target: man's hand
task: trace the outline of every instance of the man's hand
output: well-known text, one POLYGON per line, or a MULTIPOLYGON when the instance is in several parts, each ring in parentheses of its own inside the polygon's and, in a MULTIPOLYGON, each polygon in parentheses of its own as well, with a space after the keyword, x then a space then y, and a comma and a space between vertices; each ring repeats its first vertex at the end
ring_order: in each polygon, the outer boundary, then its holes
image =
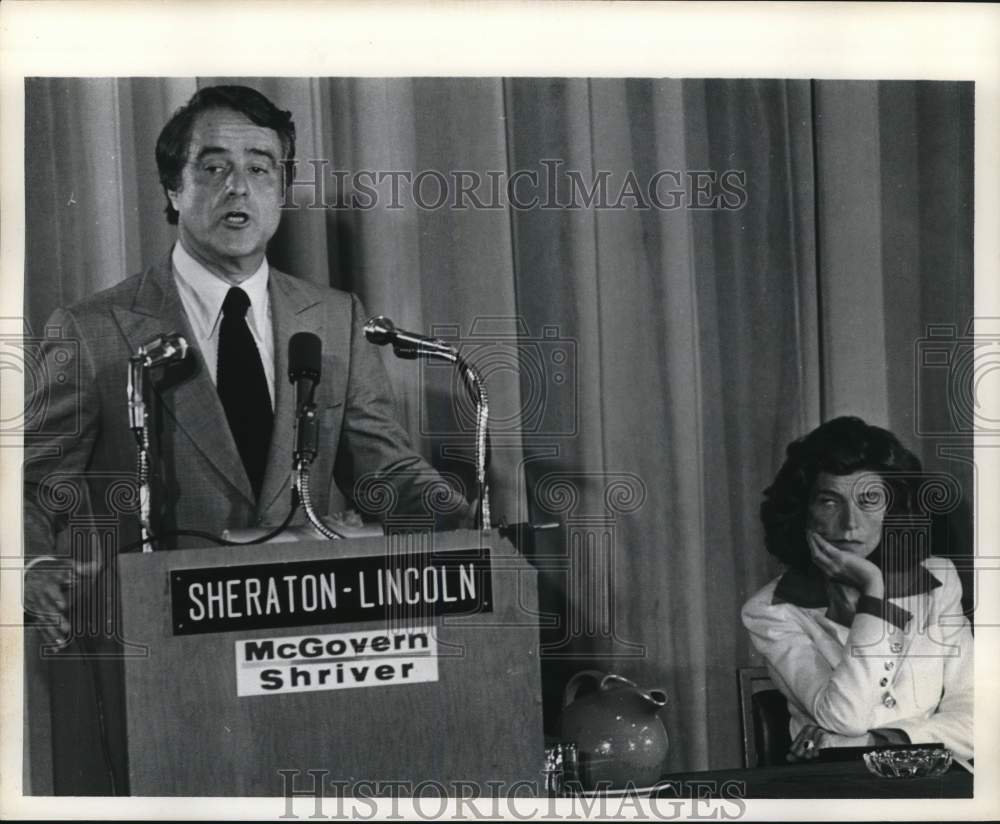
POLYGON ((477 517, 479 509, 480 501, 479 496, 469 501, 467 509, 464 512, 456 527, 458 529, 466 529, 470 530, 476 528, 477 517))
POLYGON ((827 577, 836 582, 854 587, 863 594, 880 599, 884 596, 884 581, 881 570, 873 563, 858 555, 840 549, 823 538, 815 531, 807 530, 806 535, 810 548, 813 562, 827 577))
POLYGON ((34 618, 38 629, 47 643, 58 645, 64 644, 70 633, 69 610, 68 606, 70 590, 75 584, 77 577, 69 562, 60 562, 54 559, 50 561, 43 561, 27 570, 24 575, 24 615, 34 618))
MULTIPOLYGON (((376 522, 365 524, 360 514, 352 509, 342 512, 321 516, 323 523, 343 538, 358 538, 384 535, 384 528, 382 524, 376 522)), ((322 539, 322 535, 315 533, 314 537, 322 539)), ((312 531, 312 527, 307 525, 307 529, 312 531)))

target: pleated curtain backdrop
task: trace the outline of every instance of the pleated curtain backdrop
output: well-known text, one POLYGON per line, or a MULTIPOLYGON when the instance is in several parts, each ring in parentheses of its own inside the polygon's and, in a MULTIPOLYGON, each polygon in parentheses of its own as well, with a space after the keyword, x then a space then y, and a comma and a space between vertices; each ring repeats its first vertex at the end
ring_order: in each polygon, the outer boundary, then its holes
MULTIPOLYGON (((778 571, 763 549, 756 509, 788 442, 832 415, 852 412, 892 428, 932 466, 949 471, 971 490, 971 455, 939 456, 937 440, 917 437, 918 408, 944 405, 944 389, 917 387, 913 349, 929 322, 965 326, 972 315, 972 89, 970 84, 735 80, 426 78, 420 79, 31 79, 26 87, 27 212, 26 319, 36 331, 52 309, 117 282, 168 253, 174 232, 165 222, 152 149, 162 124, 198 87, 221 82, 246 82, 293 112, 298 128, 297 209, 288 209, 269 253, 273 264, 300 277, 358 292, 370 313, 388 314, 399 326, 454 337, 485 370, 494 415, 492 480, 496 518, 561 522, 538 543, 543 609, 560 614, 561 624, 543 630, 547 724, 552 730, 564 681, 579 668, 611 670, 669 693, 663 718, 671 737, 670 770, 736 766, 741 760, 735 671, 756 661, 738 618, 741 603, 778 571), (567 171, 590 187, 605 174, 612 203, 630 172, 643 187, 662 170, 680 171, 658 190, 683 189, 677 208, 565 205, 574 194, 567 171), (480 201, 490 200, 489 182, 524 173, 515 192, 520 206, 433 208, 439 172, 453 186, 458 170, 480 175, 480 201), (403 190, 400 208, 391 208, 385 180, 374 208, 366 208, 362 171, 424 173, 423 209, 403 190), (740 208, 693 208, 693 173, 735 171, 740 208), (316 169, 324 180, 327 208, 310 208, 316 169), (337 188, 332 171, 347 172, 347 184, 337 188)), ((396 360, 385 354, 404 423, 427 458, 471 484, 467 422, 448 370, 396 360)))

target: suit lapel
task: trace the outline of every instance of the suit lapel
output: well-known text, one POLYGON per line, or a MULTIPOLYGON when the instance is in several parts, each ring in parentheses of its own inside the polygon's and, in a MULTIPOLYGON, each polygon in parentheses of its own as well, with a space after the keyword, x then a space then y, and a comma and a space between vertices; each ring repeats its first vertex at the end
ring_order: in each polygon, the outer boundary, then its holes
POLYGON ((288 342, 296 332, 311 332, 323 339, 323 315, 320 301, 306 293, 296 279, 272 268, 269 277, 269 290, 276 365, 275 376, 275 406, 274 425, 266 471, 257 513, 261 518, 273 504, 280 503, 284 492, 290 488, 295 420, 295 398, 294 389, 288 379, 288 342))
MULTIPOLYGON (((166 413, 172 416, 202 454, 214 465, 221 475, 253 504, 254 496, 213 382, 207 370, 212 367, 205 362, 200 351, 193 351, 184 363, 162 371, 154 385, 166 413)), ((114 307, 119 324, 133 352, 157 335, 178 331, 193 344, 194 338, 173 279, 170 258, 146 271, 130 308, 114 307)))

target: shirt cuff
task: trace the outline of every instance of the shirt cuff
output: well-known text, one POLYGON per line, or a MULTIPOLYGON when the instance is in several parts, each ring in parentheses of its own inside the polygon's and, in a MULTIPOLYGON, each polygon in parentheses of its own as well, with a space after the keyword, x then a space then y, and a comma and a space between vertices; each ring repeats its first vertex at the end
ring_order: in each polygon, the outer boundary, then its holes
POLYGON ((902 630, 913 616, 908 610, 886 600, 882 600, 866 595, 861 595, 857 603, 856 612, 868 614, 880 618, 902 630))

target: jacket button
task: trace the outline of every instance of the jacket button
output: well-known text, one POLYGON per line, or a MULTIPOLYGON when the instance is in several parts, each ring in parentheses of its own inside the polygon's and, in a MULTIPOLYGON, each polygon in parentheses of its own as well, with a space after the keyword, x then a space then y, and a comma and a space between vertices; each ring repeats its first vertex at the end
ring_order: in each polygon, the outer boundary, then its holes
POLYGON ((894 667, 895 665, 893 661, 886 661, 884 664, 884 668, 886 671, 890 671, 895 668, 894 667))
POLYGON ((896 701, 891 694, 887 693, 883 698, 883 702, 884 706, 890 709, 896 706, 896 701))
POLYGON ((887 686, 888 682, 887 678, 883 677, 879 682, 879 686, 883 687, 887 686))
POLYGON ((890 645, 890 649, 892 653, 896 654, 901 653, 903 648, 903 644, 899 642, 894 642, 890 645))

